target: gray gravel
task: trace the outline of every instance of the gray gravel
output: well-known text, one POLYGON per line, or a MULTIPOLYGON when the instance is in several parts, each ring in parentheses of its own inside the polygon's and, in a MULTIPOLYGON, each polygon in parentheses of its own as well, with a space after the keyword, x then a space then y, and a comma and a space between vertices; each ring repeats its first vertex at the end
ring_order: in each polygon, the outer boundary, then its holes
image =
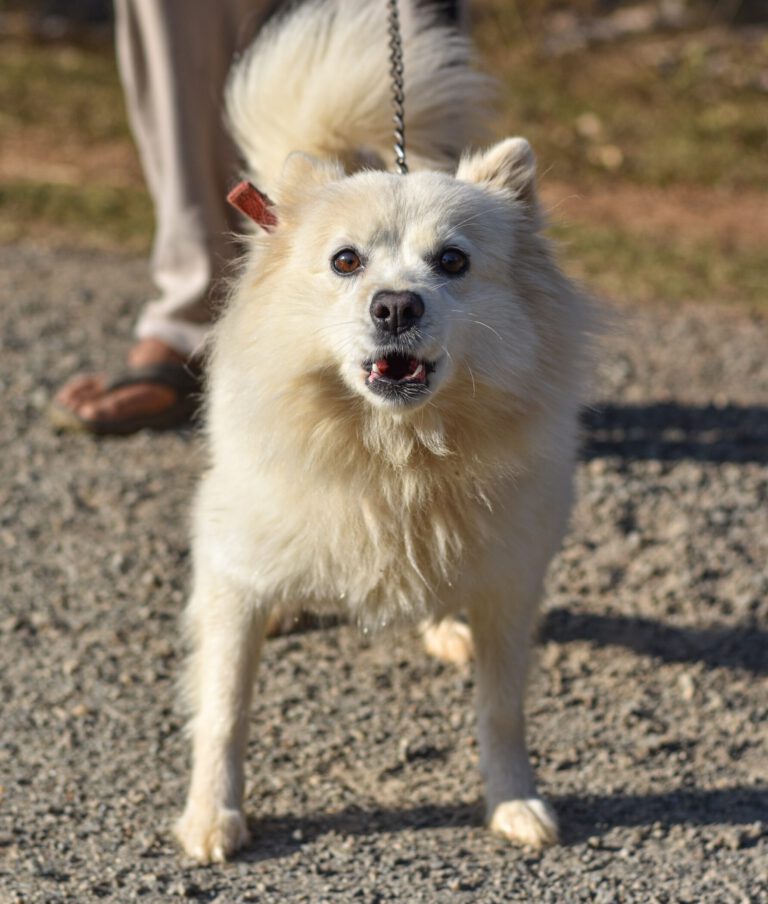
POLYGON ((248 798, 255 843, 234 864, 203 869, 182 861, 169 836, 169 823, 182 805, 188 754, 173 691, 181 654, 177 626, 188 577, 187 507, 202 455, 192 432, 101 441, 52 434, 42 416, 51 391, 77 368, 120 361, 138 302, 147 291, 143 262, 120 257, 2 248, 0 254, 2 318, 0 454, 0 685, 3 701, 0 756, 0 902, 170 901, 645 902, 768 902, 768 688, 768 324, 717 309, 647 309, 620 317, 595 388, 595 409, 588 413, 574 529, 552 572, 529 708, 531 745, 542 783, 561 814, 565 844, 542 853, 512 849, 483 831, 471 702, 472 675, 429 661, 409 633, 370 638, 347 626, 276 639, 267 648, 254 708, 248 798))

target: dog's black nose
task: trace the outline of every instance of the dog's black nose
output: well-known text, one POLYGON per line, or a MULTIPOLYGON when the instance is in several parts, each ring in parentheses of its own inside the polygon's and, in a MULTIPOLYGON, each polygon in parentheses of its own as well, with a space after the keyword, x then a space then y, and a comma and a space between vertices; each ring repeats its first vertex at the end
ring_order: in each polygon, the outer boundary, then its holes
POLYGON ((412 292, 394 292, 383 290, 376 293, 371 301, 370 310, 371 318, 378 329, 384 332, 396 335, 414 326, 424 314, 425 310, 424 302, 419 294, 412 292))

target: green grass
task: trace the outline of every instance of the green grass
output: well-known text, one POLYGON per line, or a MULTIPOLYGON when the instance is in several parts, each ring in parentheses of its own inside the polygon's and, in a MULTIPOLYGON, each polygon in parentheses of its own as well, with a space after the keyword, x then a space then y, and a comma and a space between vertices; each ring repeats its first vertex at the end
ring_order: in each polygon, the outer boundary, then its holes
POLYGON ((73 130, 84 144, 117 138, 128 140, 129 133, 113 55, 111 47, 97 48, 5 42, 0 43, 0 140, 12 130, 32 126, 43 126, 53 135, 70 136, 73 130))
POLYGON ((736 249, 725 253, 708 241, 672 243, 665 237, 654 237, 594 224, 571 223, 554 225, 552 232, 568 269, 605 297, 638 301, 683 302, 693 300, 705 302, 736 303, 758 313, 768 313, 768 255, 761 249, 736 249))
POLYGON ((43 160, 58 161, 60 148, 65 147, 81 170, 75 185, 48 178, 45 162, 26 171, 23 158, 16 177, 0 181, 0 241, 49 241, 59 244, 122 249, 141 252, 148 250, 153 227, 152 207, 142 181, 129 175, 115 185, 90 172, 89 159, 107 144, 124 146, 124 157, 131 160, 131 141, 112 48, 16 42, 0 43, 0 143, 14 139, 23 156, 27 136, 30 155, 43 153, 43 160), (77 148, 83 152, 78 162, 77 148))
POLYGON ((58 244, 95 247, 140 252, 148 251, 153 229, 153 212, 148 196, 142 189, 95 184, 76 186, 30 181, 18 181, 10 184, 0 184, 0 242, 6 243, 41 238, 51 240, 58 244))
POLYGON ((538 46, 523 42, 505 48, 488 34, 488 23, 479 31, 490 67, 501 79, 501 111, 496 127, 499 134, 525 134, 536 148, 543 169, 551 171, 556 178, 585 185, 623 180, 652 185, 687 184, 729 189, 766 188, 766 162, 768 155, 768 92, 760 80, 768 69, 768 40, 745 48, 736 44, 713 51, 702 36, 671 36, 638 39, 598 47, 559 57, 544 57, 538 46), (600 147, 619 148, 622 162, 613 169, 600 162, 600 147), (597 127, 586 135, 579 122, 588 113, 597 127))

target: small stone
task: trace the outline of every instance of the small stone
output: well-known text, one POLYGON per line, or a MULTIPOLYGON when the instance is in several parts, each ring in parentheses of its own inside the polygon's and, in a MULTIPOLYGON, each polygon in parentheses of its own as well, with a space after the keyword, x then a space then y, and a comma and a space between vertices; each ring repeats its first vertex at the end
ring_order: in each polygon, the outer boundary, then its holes
POLYGON ((680 675, 678 679, 678 686, 681 696, 686 702, 690 702, 694 698, 696 686, 693 679, 689 673, 685 672, 680 675))

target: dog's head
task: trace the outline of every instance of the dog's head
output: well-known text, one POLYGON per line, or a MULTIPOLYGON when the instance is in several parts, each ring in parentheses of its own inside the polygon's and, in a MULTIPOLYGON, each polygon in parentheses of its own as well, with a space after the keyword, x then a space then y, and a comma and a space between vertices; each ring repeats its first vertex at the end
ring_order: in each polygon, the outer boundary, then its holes
POLYGON ((267 327, 259 318, 260 309, 274 336, 264 341, 282 348, 281 373, 307 381, 335 378, 374 407, 404 414, 431 403, 440 404, 452 384, 522 396, 534 381, 540 349, 552 312, 545 310, 548 297, 558 293, 547 280, 560 278, 539 235, 540 221, 535 191, 535 160, 527 141, 516 137, 463 160, 454 176, 424 171, 404 176, 366 170, 346 177, 341 167, 296 154, 288 159, 276 199, 277 229, 259 239, 253 271, 254 332, 267 327))

